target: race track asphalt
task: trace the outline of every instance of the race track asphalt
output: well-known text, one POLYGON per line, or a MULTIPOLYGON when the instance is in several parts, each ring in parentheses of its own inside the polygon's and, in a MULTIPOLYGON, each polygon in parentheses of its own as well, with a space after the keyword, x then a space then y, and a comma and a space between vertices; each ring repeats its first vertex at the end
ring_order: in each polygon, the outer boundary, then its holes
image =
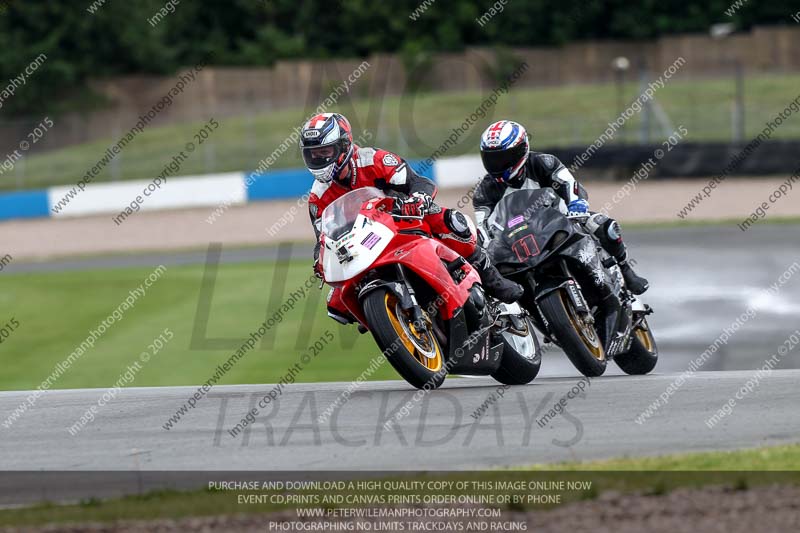
MULTIPOLYGON (((731 330, 735 322, 750 309, 755 313, 730 338, 700 370, 745 370, 759 367, 800 324, 797 319, 800 314, 800 226, 793 224, 758 225, 743 233, 733 225, 651 228, 625 231, 625 239, 637 264, 637 271, 650 280, 651 288, 643 298, 656 312, 649 318, 662 354, 658 369, 662 372, 681 372, 727 329, 731 330), (779 282, 782 275, 786 280, 771 293, 765 291, 779 282)), ((202 264, 206 259, 206 251, 159 252, 60 259, 46 262, 13 262, 3 273, 46 272, 139 266, 202 264)), ((222 248, 221 262, 275 261, 279 254, 277 246, 250 248, 222 248)), ((543 374, 549 376, 577 375, 563 356, 548 358, 543 366, 543 374)), ((290 258, 310 261, 312 247, 308 244, 292 244, 290 258)), ((781 358, 778 368, 800 368, 800 348, 781 358)))
MULTIPOLYGON (((797 386, 800 370, 783 370, 763 375, 754 386, 751 371, 699 372, 687 378, 647 420, 636 418, 672 385, 675 390, 676 374, 592 378, 580 391, 579 378, 541 378, 528 385, 508 388, 501 397, 497 383, 489 378, 449 379, 439 391, 419 395, 403 381, 365 382, 325 420, 318 419, 350 383, 292 384, 255 416, 255 423, 235 437, 228 432, 272 389, 272 385, 217 386, 168 431, 164 426, 170 416, 196 391, 195 387, 125 388, 109 404, 99 408, 95 419, 73 437, 68 429, 104 393, 101 389, 48 391, 9 430, 4 429, 0 447, 0 470, 351 470, 474 469, 613 457, 731 449, 788 443, 800 439, 800 419, 797 415, 797 386), (734 409, 711 427, 705 422, 733 397, 734 409), (541 420, 574 386, 577 396, 567 399, 563 413, 541 420), (735 396, 750 380, 752 392, 735 396), (393 427, 385 427, 388 419, 396 420, 393 427), (407 415, 396 418, 407 404, 407 415), (486 401, 485 413, 477 412, 486 401)), ((0 412, 8 412, 25 400, 27 392, 1 392, 0 412)))
MULTIPOLYGON (((415 391, 402 381, 364 383, 332 418, 320 423, 317 419, 342 393, 350 383, 293 384, 256 416, 256 422, 234 438, 228 432, 272 389, 272 385, 217 386, 168 431, 163 426, 197 387, 128 388, 99 410, 95 419, 73 437, 67 430, 103 395, 103 390, 49 390, 10 428, 0 428, 0 470, 109 470, 143 472, 161 470, 374 470, 471 469, 710 450, 726 450, 800 441, 800 418, 797 413, 800 349, 793 348, 781 356, 775 370, 753 381, 755 372, 800 325, 800 255, 796 225, 757 226, 745 233, 729 226, 634 230, 625 234, 641 273, 649 278, 652 286, 645 299, 656 311, 650 320, 660 347, 660 361, 653 376, 625 377, 615 368, 586 385, 580 396, 568 400, 564 412, 539 422, 581 378, 557 349, 545 355, 540 377, 530 386, 509 388, 500 397, 498 384, 487 378, 449 379, 443 389, 414 401, 415 391), (677 376, 748 309, 754 313, 700 369, 675 388, 677 376), (705 422, 733 398, 736 406, 711 428, 705 422), (637 419, 660 395, 669 399, 647 419, 637 419), (408 414, 387 430, 383 423, 409 402, 408 414), (736 395, 749 381, 752 391, 736 400, 736 395)), ((203 252, 60 260, 48 263, 13 263, 8 272, 198 263, 206 259, 203 252)), ((224 250, 222 261, 275 260, 275 248, 224 250)), ((0 392, 0 411, 3 419, 28 396, 28 392, 0 392)), ((41 492, 10 492, 0 489, 0 503, 15 502, 41 492)), ((297 258, 308 254, 308 246, 297 246, 297 258)))

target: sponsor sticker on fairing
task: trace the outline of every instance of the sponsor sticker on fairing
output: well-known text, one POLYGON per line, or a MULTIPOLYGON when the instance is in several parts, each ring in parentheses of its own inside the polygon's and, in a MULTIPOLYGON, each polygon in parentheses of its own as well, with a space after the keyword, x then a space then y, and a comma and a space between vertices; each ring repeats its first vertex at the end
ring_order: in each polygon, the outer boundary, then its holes
POLYGON ((371 250, 381 240, 381 237, 372 232, 370 232, 365 239, 361 241, 362 245, 371 250))
POLYGON ((508 222, 508 228, 512 228, 523 223, 525 218, 521 215, 518 216, 513 218, 508 222))

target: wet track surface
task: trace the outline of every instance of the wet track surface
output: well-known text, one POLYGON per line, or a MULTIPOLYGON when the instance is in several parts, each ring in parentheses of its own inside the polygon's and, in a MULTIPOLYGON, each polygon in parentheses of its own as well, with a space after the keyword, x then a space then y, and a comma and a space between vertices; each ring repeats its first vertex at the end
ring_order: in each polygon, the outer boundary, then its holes
MULTIPOLYGON (((651 321, 662 354, 655 374, 641 377, 623 376, 612 364, 606 375, 577 388, 582 379, 558 349, 545 354, 541 375, 530 385, 502 390, 490 378, 448 379, 443 390, 415 397, 415 391, 402 381, 364 383, 324 422, 318 419, 344 392, 350 383, 294 384, 258 413, 253 423, 233 437, 229 432, 274 386, 270 385, 217 386, 168 431, 163 425, 198 388, 194 387, 126 388, 98 413, 97 418, 74 437, 67 430, 103 393, 102 389, 49 391, 10 429, 4 429, 0 447, 0 470, 322 470, 469 469, 761 446, 800 441, 800 419, 797 415, 798 385, 800 369, 800 348, 783 352, 773 372, 762 374, 754 385, 754 373, 800 325, 800 263, 797 226, 757 226, 746 233, 723 226, 629 231, 626 236, 641 273, 652 281, 645 300, 656 309, 651 321), (678 377, 727 327, 730 337, 698 371, 684 380, 678 377), (708 420, 750 382, 750 390, 735 402, 735 407, 709 427, 708 420), (561 414, 553 409, 570 390, 581 392, 567 401, 561 414), (384 424, 405 407, 409 411, 390 428, 384 424), (646 418, 641 415, 661 397, 667 399, 646 418)), ((15 263, 11 272, 203 263, 204 251, 70 260, 41 264, 15 263)), ((223 251, 222 261, 275 260, 276 248, 223 251)), ((4 417, 25 399, 27 392, 0 392, 0 411, 4 417)), ((311 252, 309 246, 297 245, 292 256, 299 258, 311 252)))
MULTIPOLYGON (((657 370, 661 372, 681 372, 728 328, 751 307, 755 314, 733 333, 701 370, 744 370, 759 367, 800 324, 800 225, 761 225, 744 232, 732 225, 713 226, 631 230, 624 233, 632 255, 638 263, 637 271, 649 279, 651 288, 643 299, 656 310, 650 319, 662 356, 657 370), (770 293, 764 292, 777 283, 778 287, 770 293), (783 274, 785 282, 781 285, 779 279, 783 274)), ((201 264, 206 260, 206 251, 159 253, 68 259, 42 263, 12 263, 5 272, 38 272, 138 266, 201 264)), ((228 262, 275 261, 280 252, 277 247, 223 250, 221 261, 228 262)), ((542 372, 546 376, 576 375, 575 371, 560 353, 552 352, 546 359, 542 372)), ((800 368, 800 348, 781 358, 778 368, 800 368)), ((311 245, 297 244, 292 246, 291 258, 306 259, 311 256, 311 245)))

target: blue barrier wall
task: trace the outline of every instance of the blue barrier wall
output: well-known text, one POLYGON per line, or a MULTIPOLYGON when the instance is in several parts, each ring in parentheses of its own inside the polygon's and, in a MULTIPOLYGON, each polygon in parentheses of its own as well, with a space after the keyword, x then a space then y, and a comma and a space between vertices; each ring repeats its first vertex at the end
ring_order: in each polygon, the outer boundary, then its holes
POLYGON ((302 196, 309 191, 313 183, 313 176, 305 169, 274 170, 260 175, 252 172, 245 174, 248 201, 279 199, 294 199, 302 196))
POLYGON ((0 220, 4 219, 25 218, 45 217, 49 216, 48 194, 46 190, 16 192, 0 194, 0 220))
MULTIPOLYGON (((283 199, 295 199, 301 197, 309 191, 313 184, 313 177, 307 169, 288 169, 282 170, 269 171, 263 174, 252 172, 245 174, 245 182, 247 186, 247 201, 253 201, 283 199)), ((428 168, 422 160, 409 160, 409 165, 418 173, 435 181, 434 167, 428 168)))
POLYGON ((437 181, 435 173, 435 164, 430 166, 426 165, 424 160, 408 160, 409 165, 420 175, 427 177, 435 182, 437 181))
MULTIPOLYGON (((272 170, 260 175, 254 172, 240 173, 246 187, 246 202, 256 201, 296 199, 305 195, 310 189, 313 184, 313 176, 305 168, 299 169, 272 170)), ((37 190, 7 193, 0 193, 0 220, 22 218, 46 217, 51 216, 49 206, 47 190, 37 190)), ((409 164, 419 174, 436 181, 435 165, 429 168, 422 160, 410 160, 409 164)), ((108 188, 108 183, 102 185, 108 188)), ((177 176, 176 180, 182 179, 177 176)))

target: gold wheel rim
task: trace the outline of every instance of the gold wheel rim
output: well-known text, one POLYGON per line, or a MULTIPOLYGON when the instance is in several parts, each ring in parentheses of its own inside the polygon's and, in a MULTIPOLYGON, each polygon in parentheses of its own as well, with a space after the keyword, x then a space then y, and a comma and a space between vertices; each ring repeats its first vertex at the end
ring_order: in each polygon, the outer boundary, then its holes
POLYGON ((562 304, 567 312, 568 318, 573 328, 578 334, 585 347, 589 350, 593 357, 599 361, 603 361, 606 359, 605 352, 595 329, 591 324, 587 324, 581 317, 579 317, 570 302, 566 299, 564 291, 559 291, 562 304))
POLYGON ((403 345, 416 361, 427 369, 434 372, 438 371, 442 368, 443 362, 441 350, 438 343, 429 331, 421 335, 417 331, 413 321, 403 313, 396 296, 388 291, 385 296, 385 305, 388 316, 394 330, 403 345), (425 352, 433 353, 433 357, 426 356, 425 352))
POLYGON ((654 353, 654 345, 653 340, 650 334, 649 325, 645 318, 642 322, 642 324, 635 329, 635 334, 646 350, 650 353, 654 353))

